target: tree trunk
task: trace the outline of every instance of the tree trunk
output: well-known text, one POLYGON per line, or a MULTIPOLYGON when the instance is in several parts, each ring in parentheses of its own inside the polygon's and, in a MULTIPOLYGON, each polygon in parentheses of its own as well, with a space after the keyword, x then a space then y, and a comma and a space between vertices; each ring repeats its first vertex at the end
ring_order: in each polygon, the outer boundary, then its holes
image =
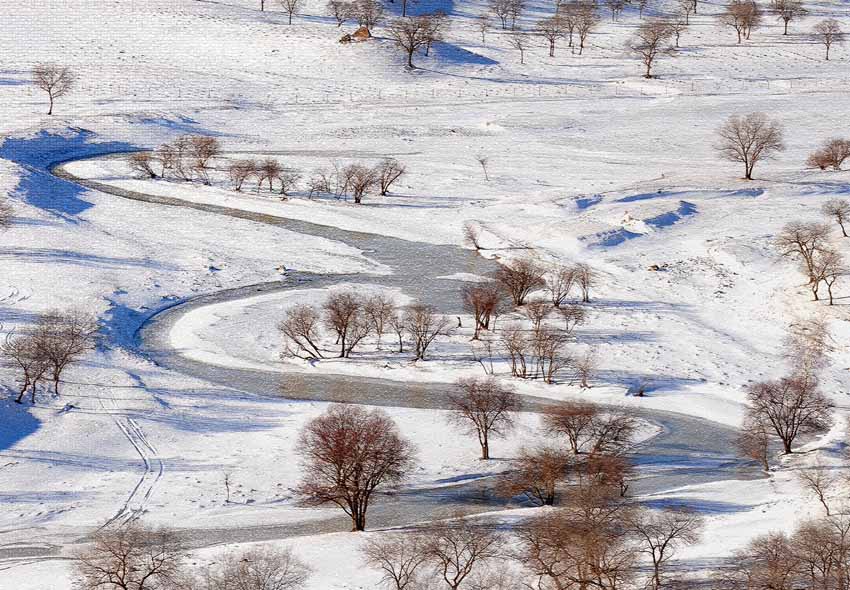
POLYGON ((490 460, 489 447, 489 443, 488 438, 486 432, 482 436, 481 442, 482 458, 484 460, 490 460))
POLYGON ((289 13, 288 22, 289 25, 293 24, 292 23, 292 13, 289 13))
POLYGON ((786 19, 785 21, 784 19, 784 31, 783 35, 787 35, 788 33, 788 22, 790 22, 786 19))
POLYGON ((787 439, 783 439, 783 443, 784 453, 782 454, 792 454, 792 447, 791 445, 792 441, 787 439))
MULTIPOLYGON (((47 114, 50 116, 53 114, 54 103, 54 99, 52 94, 49 94, 49 110, 47 114)), ((827 54, 827 60, 828 58, 828 52, 827 54)))

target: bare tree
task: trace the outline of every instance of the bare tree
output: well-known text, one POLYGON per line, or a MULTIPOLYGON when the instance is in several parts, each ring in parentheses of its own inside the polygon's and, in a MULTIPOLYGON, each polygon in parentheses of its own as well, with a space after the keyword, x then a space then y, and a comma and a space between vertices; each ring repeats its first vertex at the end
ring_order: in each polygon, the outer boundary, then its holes
POLYGON ((508 44, 519 52, 521 59, 521 64, 524 64, 524 54, 529 45, 528 38, 524 33, 512 33, 508 38, 508 44))
POLYGON ((729 27, 732 27, 738 35, 738 44, 745 39, 749 39, 752 31, 761 21, 761 10, 754 0, 731 0, 722 13, 720 13, 720 22, 729 27))
POLYGON ((674 509, 666 509, 659 511, 648 511, 640 512, 630 519, 629 525, 639 542, 639 551, 650 558, 652 565, 652 577, 648 587, 654 590, 660 590, 663 585, 662 581, 663 573, 670 559, 674 556, 676 549, 683 545, 690 545, 699 541, 704 520, 697 514, 686 510, 674 509))
POLYGON ((369 334, 371 327, 367 318, 364 313, 364 300, 352 291, 336 291, 329 295, 323 306, 325 326, 337 335, 337 343, 340 347, 339 358, 345 358, 349 357, 354 348, 369 334))
POLYGON ((827 167, 831 167, 834 171, 839 171, 845 160, 850 157, 850 140, 833 138, 826 141, 823 145, 810 155, 807 161, 807 165, 825 170, 827 167))
POLYGON ((535 359, 534 378, 542 377, 545 383, 550 384, 554 383, 556 374, 561 370, 573 364, 573 358, 564 350, 567 342, 567 336, 550 329, 543 327, 533 331, 531 346, 535 359))
POLYGON ((752 416, 747 416, 744 421, 735 442, 740 453, 745 457, 759 462, 766 473, 770 468, 769 462, 770 442, 770 427, 756 417, 752 416))
POLYGON ((499 556, 503 538, 493 527, 474 524, 466 518, 460 517, 450 521, 441 521, 428 528, 425 533, 425 550, 428 561, 438 577, 452 590, 457 590, 476 569, 499 556))
POLYGON ((157 174, 155 172, 153 167, 155 160, 151 152, 142 151, 132 153, 128 159, 128 164, 132 171, 142 174, 145 177, 151 179, 157 178, 157 174))
POLYGON ((55 100, 68 94, 73 90, 76 80, 74 73, 67 67, 54 64, 37 64, 33 70, 33 82, 36 87, 48 94, 49 100, 49 106, 48 115, 52 115, 54 107, 55 100))
POLYGON ((13 210, 11 206, 6 201, 5 197, 0 196, 0 231, 7 229, 11 225, 11 221, 13 216, 13 210))
POLYGON ((389 26, 390 37, 395 41, 396 45, 402 49, 407 55, 407 67, 414 70, 416 67, 413 62, 413 56, 416 51, 428 44, 430 32, 430 23, 427 18, 421 17, 414 17, 412 18, 399 18, 392 21, 389 26))
POLYGON ((26 333, 16 336, 9 332, 0 348, 0 353, 6 361, 20 371, 20 388, 15 402, 20 404, 27 391, 31 391, 31 402, 35 403, 38 383, 49 371, 50 363, 36 336, 30 333, 26 333))
POLYGON ((383 294, 377 294, 366 299, 363 305, 363 312, 370 323, 371 327, 377 338, 377 346, 380 350, 382 336, 385 334, 392 320, 397 314, 397 306, 395 300, 390 296, 383 294))
POLYGON ((533 360, 531 357, 531 343, 525 331, 520 327, 516 325, 509 325, 502 330, 500 341, 511 361, 511 370, 512 376, 525 379, 530 377, 533 364, 533 360))
POLYGON ((284 354, 310 360, 324 358, 318 345, 321 337, 320 328, 321 318, 319 313, 313 306, 305 304, 298 304, 287 310, 284 318, 278 327, 282 334, 284 341, 284 354))
POLYGON ((821 210, 824 215, 833 219, 838 223, 844 237, 848 237, 846 230, 845 225, 850 219, 850 202, 844 199, 831 199, 823 204, 821 210))
POLYGON ((827 285, 829 306, 834 304, 834 296, 833 287, 838 280, 850 274, 850 269, 846 264, 842 254, 835 249, 829 248, 816 253, 814 258, 813 273, 810 277, 810 288, 814 296, 814 300, 818 301, 818 286, 822 281, 827 285))
POLYGON ((398 344, 398 353, 404 353, 404 336, 406 332, 406 311, 401 311, 397 310, 392 316, 388 318, 388 325, 396 337, 398 344))
POLYGON ((818 390, 816 380, 809 376, 793 376, 774 381, 759 382, 747 388, 747 397, 750 404, 747 415, 753 420, 768 424, 783 444, 785 455, 793 452, 792 446, 798 435, 825 431, 832 422, 831 412, 834 405, 818 390))
POLYGON ((536 28, 540 35, 548 41, 549 47, 549 57, 555 57, 556 41, 564 36, 564 20, 558 15, 539 20, 536 28))
POLYGON ((507 0, 508 6, 508 10, 509 16, 511 20, 511 30, 515 30, 517 21, 520 17, 526 6, 526 0, 507 0))
POLYGON ((289 197, 296 188, 298 182, 301 178, 301 174, 296 170, 289 168, 282 168, 278 177, 280 184, 280 194, 282 195, 282 199, 289 197))
POLYGON ((778 19, 783 21, 784 27, 783 35, 788 35, 788 25, 792 20, 805 15, 808 11, 805 9, 801 0, 771 0, 771 9, 776 14, 778 19))
POLYGON ((627 4, 627 0, 605 0, 605 4, 608 8, 611 14, 611 21, 615 22, 627 4))
POLYGON ((361 204, 364 196, 377 185, 378 181, 376 170, 361 164, 352 164, 345 167, 344 172, 347 179, 346 185, 350 188, 355 204, 361 204))
POLYGON ((202 582, 204 590, 297 590, 303 588, 312 573, 311 568, 297 558, 289 548, 281 549, 266 547, 258 547, 235 553, 225 554, 218 565, 209 571, 202 582))
POLYGON ((825 47, 825 59, 829 61, 829 55, 832 45, 843 43, 844 38, 844 34, 838 21, 831 18, 820 21, 814 28, 812 33, 815 39, 825 47))
POLYGON ((391 158, 386 158, 379 163, 376 168, 376 172, 381 196, 386 196, 392 184, 398 180, 402 175, 406 173, 406 167, 395 159, 391 158))
POLYGON ((341 27, 347 20, 353 16, 354 8, 353 3, 341 0, 330 0, 326 6, 327 11, 336 21, 338 27, 341 27))
POLYGON ((599 16, 595 4, 588 2, 582 2, 575 13, 575 28, 579 38, 579 50, 578 54, 582 55, 588 36, 599 23, 599 16))
POLYGON ((489 0, 489 4, 492 11, 499 19, 501 24, 501 28, 504 30, 508 28, 508 22, 511 12, 511 0, 489 0))
POLYGON ((489 181, 488 169, 487 168, 489 161, 489 157, 484 155, 480 154, 476 156, 476 160, 480 165, 485 176, 485 181, 489 181))
POLYGON ((829 243, 830 228, 827 224, 821 223, 791 222, 785 225, 775 240, 775 246, 782 256, 795 258, 801 262, 810 281, 816 276, 815 265, 815 260, 818 253, 829 249, 829 243))
POLYGON ((586 353, 575 360, 575 377, 582 389, 588 389, 591 387, 590 382, 597 374, 597 362, 596 357, 593 351, 587 351, 586 353))
POLYGON ((221 143, 217 138, 205 136, 190 136, 191 170, 201 179, 204 184, 210 185, 209 173, 210 161, 221 154, 221 143))
POLYGON ((157 590, 165 588, 182 588, 187 579, 184 563, 185 549, 177 534, 167 529, 154 529, 135 521, 120 527, 112 526, 98 530, 91 538, 92 543, 77 556, 73 566, 81 581, 81 587, 87 590, 157 590))
POLYGON ((476 24, 477 28, 481 35, 482 44, 486 44, 486 33, 490 30, 491 22, 489 16, 485 14, 481 14, 476 20, 476 24))
POLYGON ((719 128, 720 142, 716 147, 722 157, 730 161, 743 163, 745 170, 745 179, 751 180, 754 167, 761 160, 771 158, 774 153, 784 150, 782 127, 779 123, 771 120, 764 114, 755 112, 744 116, 732 116, 719 128))
POLYGON ((295 13, 301 6, 301 0, 279 0, 284 10, 288 15, 288 24, 291 25, 292 23, 292 18, 295 13))
POLYGON ((515 305, 520 306, 524 304, 525 300, 532 290, 544 286, 545 269, 531 258, 518 258, 500 266, 495 275, 495 279, 507 292, 515 305))
POLYGON ((828 324, 824 318, 810 317, 790 324, 783 345, 783 356, 791 368, 793 374, 807 380, 815 379, 817 375, 829 363, 828 354, 834 350, 828 324))
POLYGON ((425 18, 427 22, 426 42, 424 55, 429 57, 430 50, 434 43, 443 40, 445 31, 448 27, 449 23, 448 16, 442 11, 439 10, 431 14, 423 15, 419 18, 425 18))
POLYGON ((575 280, 581 292, 582 302, 586 303, 590 303, 590 289, 596 284, 596 273, 590 266, 584 263, 578 263, 573 268, 575 280))
POLYGON ((805 586, 798 585, 802 582, 799 571, 801 563, 795 553, 787 536, 783 533, 770 533, 755 538, 742 550, 735 553, 729 562, 729 566, 719 584, 736 589, 749 589, 794 590, 805 586))
POLYGON ((407 16, 407 11, 410 5, 416 4, 417 0, 401 0, 402 12, 402 17, 407 16))
POLYGON ((367 564, 380 570, 383 574, 381 582, 387 588, 391 590, 417 590, 421 581, 421 573, 422 567, 428 560, 424 539, 422 533, 409 533, 407 534, 388 534, 368 540, 361 549, 367 564))
POLYGON ((542 415, 543 428, 548 434, 565 437, 573 453, 578 454, 584 451, 585 445, 592 435, 594 421, 598 419, 599 411, 596 405, 590 403, 566 401, 553 408, 542 415))
POLYGON ((678 0, 679 13, 682 15, 685 21, 685 25, 689 25, 689 16, 695 12, 695 4, 693 0, 678 0))
POLYGON ((566 300, 575 284, 576 280, 575 271, 574 267, 567 266, 560 264, 555 264, 549 271, 545 278, 546 286, 550 294, 550 299, 554 307, 559 308, 566 300))
POLYGON ((386 413, 377 409, 368 410, 356 405, 333 405, 322 415, 309 421, 300 434, 296 450, 301 460, 304 475, 297 490, 309 505, 336 504, 352 519, 353 532, 365 530, 367 510, 373 495, 379 489, 392 487, 402 482, 414 464, 415 447, 401 436, 396 425, 386 413))
POLYGON ((368 30, 372 30, 383 18, 384 14, 384 5, 378 0, 354 0, 352 15, 356 18, 360 26, 365 26, 368 30))
POLYGON ((803 468, 796 472, 800 482, 806 490, 816 497, 825 510, 826 516, 830 516, 831 512, 828 497, 837 483, 836 478, 829 472, 827 468, 821 465, 817 465, 807 468, 803 468))
POLYGON ((274 181, 278 180, 282 173, 283 169, 279 161, 273 158, 266 158, 257 164, 255 175, 257 182, 257 190, 258 192, 265 181, 268 181, 269 189, 270 192, 274 190, 274 181))
POLYGON ((587 316, 585 309, 578 305, 569 305, 557 308, 564 322, 564 333, 569 336, 572 335, 577 326, 585 323, 587 316))
POLYGON ((67 367, 72 364, 79 361, 82 356, 94 348, 99 327, 95 317, 79 310, 72 310, 67 312, 53 311, 47 312, 40 317, 36 325, 34 335, 37 341, 37 345, 48 364, 48 369, 54 388, 54 394, 59 395, 59 385, 61 377, 67 367))
POLYGON ((502 300, 502 292, 495 283, 465 285, 462 290, 462 297, 465 311, 469 312, 473 317, 474 325, 473 341, 479 339, 481 330, 490 330, 492 319, 502 300))
POLYGON ((652 20, 641 24, 633 37, 627 44, 627 49, 641 59, 645 69, 644 78, 652 78, 651 69, 659 55, 670 54, 669 41, 673 34, 671 27, 665 20, 652 20))
POLYGON ((422 304, 414 304, 407 307, 403 316, 403 322, 405 329, 410 335, 413 341, 415 360, 425 360, 426 354, 429 347, 438 336, 445 335, 449 332, 450 324, 447 318, 437 313, 433 307, 422 304))
POLYGON ((559 448, 550 446, 541 446, 533 449, 523 448, 514 462, 513 468, 503 481, 502 490, 510 496, 522 495, 535 505, 544 506, 550 506, 556 503, 558 486, 566 479, 571 463, 570 457, 559 448))
POLYGON ((680 12, 673 15, 671 19, 667 21, 675 41, 675 48, 680 48, 680 36, 688 28, 688 17, 683 13, 680 12))
POLYGON ((801 524, 790 538, 794 556, 799 563, 798 569, 803 579, 799 587, 818 588, 850 588, 850 519, 846 513, 820 519, 808 520, 801 524))
POLYGON ((512 388, 502 385, 493 376, 484 379, 472 378, 461 379, 457 383, 455 392, 450 395, 449 404, 452 411, 450 420, 466 431, 476 434, 481 448, 481 459, 490 460, 490 439, 504 436, 514 428, 514 413, 520 410, 521 404, 520 399, 512 388))

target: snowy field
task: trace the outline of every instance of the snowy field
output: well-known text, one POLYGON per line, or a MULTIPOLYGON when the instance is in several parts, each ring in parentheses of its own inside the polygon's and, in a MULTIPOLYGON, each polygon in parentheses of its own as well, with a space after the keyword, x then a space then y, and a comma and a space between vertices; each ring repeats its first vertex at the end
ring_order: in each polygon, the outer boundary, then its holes
MULTIPOLYGON (((354 357, 310 363, 280 357, 279 319, 295 303, 321 303, 333 289, 391 293, 400 304, 414 297, 384 280, 393 270, 378 254, 353 247, 342 231, 374 234, 436 246, 463 246, 463 225, 470 222, 481 230, 482 257, 504 261, 530 252, 544 262, 587 262, 600 273, 585 323, 576 330, 575 352, 593 350, 600 369, 589 390, 564 379, 553 385, 512 379, 504 359, 495 361, 497 375, 525 395, 558 400, 579 398, 629 408, 674 412, 737 428, 742 423, 746 384, 786 374, 780 346, 789 323, 815 317, 829 322, 835 348, 821 382, 839 415, 829 433, 806 440, 800 453, 777 461, 771 477, 686 485, 656 493, 650 501, 685 501, 705 514, 704 538, 677 556, 685 568, 712 565, 764 531, 793 529, 799 520, 822 512, 793 477, 796 469, 816 462, 845 469, 850 282, 838 282, 836 305, 811 301, 803 273, 776 253, 772 240, 788 221, 822 221, 821 204, 850 193, 847 173, 805 169, 806 156, 825 138, 847 135, 850 47, 834 46, 829 62, 808 34, 817 21, 831 16, 850 29, 845 2, 807 2, 808 16, 791 21, 788 37, 771 14, 742 46, 718 20, 720 0, 702 1, 674 56, 661 56, 649 81, 622 45, 642 20, 631 6, 613 23, 606 12, 580 57, 561 42, 551 58, 543 38, 533 38, 524 63, 495 24, 483 44, 474 19, 487 8, 482 0, 421 0, 412 11, 445 10, 452 28, 412 72, 379 25, 368 43, 338 44, 342 32, 318 0, 306 0, 290 27, 276 1, 262 14, 253 0, 48 1, 2 3, 0 15, 8 34, 0 36, 0 188, 15 209, 11 228, 0 232, 0 333, 19 331, 49 309, 77 307, 98 314, 104 336, 98 349, 68 371, 62 396, 42 395, 35 406, 14 404, 16 372, 0 366, 0 590, 64 590, 71 587, 71 557, 87 534, 116 516, 175 526, 203 540, 192 560, 207 561, 223 548, 262 540, 293 548, 315 571, 308 590, 376 589, 379 574, 362 566, 358 549, 367 534, 339 533, 339 510, 300 507, 293 494, 300 472, 294 446, 300 428, 328 404, 265 395, 162 367, 140 352, 136 332, 153 313, 198 295, 281 280, 287 271, 358 276, 335 286, 260 293, 193 308, 176 320, 166 338, 175 355, 199 363, 296 377, 330 375, 442 384, 484 373, 470 353, 471 322, 435 344, 431 360, 414 363, 369 339, 354 357), (224 144, 224 160, 272 155, 304 173, 336 163, 396 158, 410 169, 387 197, 367 195, 363 205, 329 198, 309 199, 302 185, 287 201, 265 193, 231 191, 222 162, 211 185, 139 178, 118 153, 153 148, 184 133, 214 135, 224 144), (728 116, 762 110, 784 125, 786 150, 756 167, 754 181, 744 181, 740 166, 718 158, 716 130, 728 116), (48 166, 67 161, 65 172, 118 189, 318 224, 341 230, 320 236, 207 211, 131 200, 53 177, 48 166), (47 117, 45 97, 30 84, 30 68, 43 60, 70 66, 80 78, 76 91, 58 100, 55 115, 47 117), (225 502, 225 474, 233 481, 232 502, 225 502), (475 156, 489 158, 486 178, 475 156), (647 397, 632 395, 645 384, 647 397)), ((419 450, 417 469, 402 490, 412 494, 481 481, 508 470, 521 447, 543 440, 537 414, 523 413, 513 434, 494 443, 495 461, 478 461, 478 442, 450 427, 442 410, 384 407, 419 450)), ((532 0, 519 25, 528 29, 553 10, 549 0, 532 0)), ((492 516, 510 523, 541 510, 511 507, 492 516)), ((472 270, 447 273, 457 285, 482 278, 472 270)), ((647 16, 673 10, 666 0, 654 0, 647 16)), ((658 428, 643 423, 640 440, 653 440, 658 428)))

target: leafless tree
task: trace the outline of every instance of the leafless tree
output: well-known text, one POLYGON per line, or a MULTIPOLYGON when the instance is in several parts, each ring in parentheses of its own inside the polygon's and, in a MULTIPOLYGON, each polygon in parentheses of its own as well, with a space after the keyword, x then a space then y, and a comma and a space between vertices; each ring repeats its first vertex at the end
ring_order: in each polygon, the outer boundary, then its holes
POLYGON ((829 249, 830 227, 824 223, 798 222, 791 222, 785 225, 775 240, 775 245, 781 256, 796 258, 801 262, 810 281, 816 276, 815 261, 817 254, 829 249))
POLYGON ((289 197, 296 188, 298 182, 301 178, 301 174, 296 170, 289 168, 282 168, 278 178, 280 185, 280 193, 283 199, 289 197))
POLYGON ((799 526, 790 539, 794 557, 799 564, 797 569, 800 573, 799 588, 837 589, 850 587, 850 517, 846 514, 839 514, 824 518, 805 521, 799 526))
POLYGON ((20 371, 20 388, 15 402, 20 404, 27 391, 31 391, 31 400, 34 405, 36 398, 36 394, 39 381, 46 375, 50 367, 50 362, 40 344, 37 336, 31 333, 16 335, 8 333, 0 349, 3 358, 11 365, 20 371))
POLYGON ((415 360, 425 360, 427 350, 438 336, 449 334, 450 322, 445 316, 438 314, 434 308, 428 305, 420 304, 414 304, 407 307, 403 316, 403 321, 405 329, 411 336, 413 343, 415 360))
POLYGON ((599 411, 596 405, 588 403, 567 401, 563 402, 546 413, 542 415, 542 422, 544 430, 550 435, 561 436, 565 437, 573 454, 579 454, 584 450, 585 445, 592 435, 593 429, 593 422, 598 419, 599 411))
POLYGON ((685 25, 689 25, 689 16, 695 12, 694 8, 695 4, 693 0, 678 0, 679 13, 682 15, 685 21, 685 25))
POLYGON ((747 416, 743 423, 735 442, 740 453, 745 457, 759 462, 766 473, 770 468, 769 462, 770 452, 770 427, 756 417, 752 416, 747 416))
POLYGON ((540 331, 547 316, 549 315, 551 308, 547 302, 543 301, 529 301, 524 307, 522 311, 523 314, 532 325, 532 329, 535 333, 540 331))
POLYGON ((54 64, 37 64, 33 70, 33 82, 36 87, 48 94, 49 100, 49 106, 48 115, 52 115, 54 107, 55 100, 68 94, 73 90, 76 81, 76 77, 72 71, 67 67, 54 64))
POLYGON ((503 30, 508 29, 508 22, 511 12, 511 0, 489 0, 489 5, 492 11, 499 19, 503 30))
POLYGON ((321 317, 318 311, 313 306, 305 304, 298 304, 287 310, 284 318, 279 325, 284 341, 284 354, 312 360, 324 358, 318 345, 321 337, 320 329, 321 323, 321 317))
POLYGON ((531 349, 531 343, 525 330, 517 325, 508 325, 501 331, 500 341, 511 361, 511 370, 512 376, 522 378, 530 378, 533 365, 533 361, 531 349))
POLYGON ((178 155, 176 147, 172 144, 164 143, 156 151, 156 158, 159 162, 161 167, 161 177, 166 178, 170 173, 175 172, 178 166, 178 155))
POLYGON ((394 299, 390 296, 383 294, 376 294, 366 299, 363 304, 363 313, 371 325, 371 329, 375 334, 378 340, 377 346, 380 350, 382 337, 386 332, 392 320, 397 314, 397 305, 394 299))
POLYGON ((545 269, 538 263, 530 258, 518 258, 500 266, 495 275, 495 279, 507 292, 515 305, 520 306, 524 304, 527 297, 534 289, 544 286, 545 269))
POLYGON ((599 16, 596 8, 594 4, 589 2, 582 2, 579 6, 575 13, 575 28, 579 38, 579 50, 578 54, 582 55, 588 36, 599 23, 599 16))
POLYGON ((339 28, 349 19, 353 16, 354 8, 351 2, 340 0, 330 0, 326 6, 327 11, 336 21, 339 28))
POLYGON ((395 41, 396 45, 402 49, 407 56, 407 67, 413 69, 417 68, 413 62, 413 56, 417 50, 426 46, 429 41, 430 29, 430 21, 425 17, 407 17, 395 19, 389 24, 389 33, 391 38, 395 41))
POLYGON ((545 277, 546 287, 550 294, 550 299, 554 307, 559 308, 566 300, 576 282, 575 270, 574 267, 559 264, 555 264, 549 270, 545 277))
POLYGON ((801 563, 795 553, 787 536, 782 533, 771 533, 754 538, 743 550, 737 551, 729 562, 730 567, 724 573, 719 585, 742 590, 749 589, 794 590, 801 587, 800 567, 801 563))
POLYGON ((547 385, 554 383, 557 372, 573 364, 573 358, 566 352, 567 336, 563 334, 547 328, 543 327, 534 331, 531 344, 535 359, 534 378, 541 377, 547 385))
POLYGON ((364 300, 354 292, 346 291, 336 291, 329 295, 323 306, 325 326, 336 334, 340 349, 339 358, 347 358, 358 344, 369 334, 371 327, 368 317, 364 313, 364 300))
POLYGON ((495 437, 503 437, 514 428, 514 414, 521 409, 520 399, 512 388, 502 385, 493 376, 484 379, 468 378, 459 380, 456 385, 456 391, 451 394, 449 402, 451 409, 450 420, 466 431, 476 434, 481 448, 481 459, 490 460, 490 440, 495 437))
POLYGON ((652 78, 651 69, 659 55, 670 52, 669 41, 672 36, 672 30, 667 22, 660 20, 652 20, 641 24, 633 37, 627 44, 627 49, 640 58, 645 68, 644 78, 652 78))
POLYGON ((824 318, 810 317, 790 323, 783 345, 783 355, 793 374, 807 380, 815 379, 820 371, 828 365, 829 360, 828 355, 834 350, 828 324, 824 318))
POLYGON ((255 176, 257 180, 257 191, 259 191, 263 183, 267 180, 270 192, 274 190, 274 181, 278 180, 282 173, 283 169, 279 161, 273 158, 266 158, 258 163, 256 169, 255 176))
POLYGON ((191 586, 192 590, 300 590, 310 577, 312 572, 311 568, 297 558, 289 548, 281 549, 263 547, 250 549, 237 553, 226 553, 216 566, 211 567, 199 583, 201 587, 191 586))
POLYGON ((573 268, 576 283, 581 291, 582 302, 586 303, 590 303, 590 291, 596 282, 596 272, 588 265, 584 263, 578 263, 573 268))
POLYGON ((549 56, 554 58, 555 54, 556 44, 558 39, 564 37, 564 19, 558 16, 553 16, 538 21, 536 28, 540 35, 547 40, 549 47, 549 56))
POLYGON ((597 374, 597 362, 595 354, 591 351, 587 351, 586 353, 575 360, 575 379, 579 381, 579 386, 583 389, 588 389, 591 387, 590 382, 597 374))
POLYGON ((502 490, 511 497, 522 495, 535 505, 544 506, 550 506, 556 503, 558 486, 565 480, 572 463, 571 458, 561 449, 551 446, 541 446, 531 449, 525 448, 521 449, 518 457, 514 462, 513 468, 503 481, 502 490))
POLYGON ((744 38, 749 39, 751 32, 761 21, 761 10, 754 0, 731 0, 724 10, 720 15, 721 24, 732 27, 736 32, 739 45, 744 38))
POLYGON ((676 550, 683 545, 690 545, 699 541, 704 520, 697 514, 688 510, 674 509, 666 509, 658 511, 645 511, 636 513, 630 520, 629 525, 639 542, 639 551, 648 556, 652 564, 652 577, 648 586, 653 590, 660 590, 663 586, 662 580, 663 574, 669 561, 674 555, 676 550))
POLYGON ((430 50, 434 43, 443 40, 445 32, 449 24, 448 16, 442 11, 437 11, 431 14, 423 15, 419 18, 425 18, 427 22, 426 42, 424 54, 426 57, 430 55, 430 50))
MULTIPOLYGON (((419 0, 399 0, 401 1, 402 13, 402 17, 407 16, 407 11, 409 7, 417 2, 419 0)), ((394 0, 390 0, 393 1, 394 3, 394 0)))
POLYGON ((720 142, 716 147, 722 157, 730 161, 743 163, 745 170, 745 179, 751 180, 754 167, 761 160, 771 158, 774 153, 785 150, 782 128, 778 122, 770 120, 765 114, 756 112, 743 116, 732 116, 719 128, 720 142))
POLYGON ((128 164, 132 171, 142 174, 145 177, 151 179, 157 178, 157 174, 155 172, 153 167, 155 160, 153 154, 150 152, 143 151, 132 153, 128 159, 128 164))
POLYGON ((210 185, 209 175, 210 161, 221 154, 221 143, 217 138, 206 136, 190 136, 191 170, 201 179, 204 184, 210 185))
POLYGON ((804 16, 808 11, 805 9, 801 0, 771 0, 771 9, 776 14, 778 19, 783 21, 784 25, 784 30, 783 35, 788 35, 788 25, 791 20, 804 16))
POLYGON ((680 12, 680 13, 675 14, 667 21, 675 41, 675 48, 680 48, 680 36, 688 28, 688 19, 686 15, 680 12))
POLYGON ((353 7, 353 15, 357 20, 359 25, 371 30, 383 19, 384 13, 384 5, 378 0, 355 0, 353 7))
POLYGON ((135 521, 120 527, 114 526, 100 529, 91 537, 91 545, 79 553, 74 563, 74 568, 84 590, 157 590, 167 588, 183 588, 188 579, 184 564, 185 550, 181 540, 177 534, 167 529, 154 529, 135 521))
POLYGON ((515 30, 517 21, 520 17, 526 7, 526 0, 507 0, 508 4, 508 8, 509 16, 511 20, 511 30, 515 30))
POLYGON ((809 492, 816 497, 825 510, 826 516, 831 516, 831 511, 828 498, 837 483, 835 476, 825 467, 821 465, 817 465, 807 468, 801 468, 797 473, 798 478, 803 487, 809 492))
POLYGON ((476 24, 477 28, 481 35, 482 44, 486 44, 486 33, 490 30, 491 22, 489 16, 485 14, 481 14, 476 20, 476 24))
POLYGON ((823 145, 810 155, 807 161, 807 165, 825 170, 828 166, 836 171, 840 170, 845 160, 850 157, 850 140, 833 138, 826 141, 823 145))
POLYGON ((812 33, 815 40, 825 47, 825 59, 829 61, 829 55, 832 45, 843 43, 844 38, 844 34, 839 23, 836 19, 829 18, 821 21, 815 26, 812 33))
POLYGON ((300 434, 296 450, 301 460, 304 475, 297 490, 309 505, 336 504, 352 519, 353 531, 365 531, 367 510, 375 490, 394 487, 402 481, 413 466, 415 454, 414 446, 402 437, 396 425, 386 413, 377 409, 368 410, 356 405, 333 405, 322 415, 309 421, 300 434))
POLYGON ((564 322, 564 331, 567 336, 572 335, 576 327, 584 323, 587 317, 587 313, 584 308, 583 308, 578 305, 569 305, 557 308, 564 322))
POLYGON ((424 539, 421 533, 391 533, 367 540, 361 550, 367 564, 381 571, 383 575, 381 582, 385 587, 391 590, 415 590, 420 587, 422 570, 428 559, 424 539))
POLYGON ((605 0, 605 4, 608 8, 611 14, 611 21, 615 22, 627 4, 627 0, 605 0))
POLYGON ((351 164, 345 167, 344 174, 348 180, 347 184, 351 191, 356 204, 362 203, 362 198, 378 184, 378 177, 375 169, 361 164, 351 164))
POLYGON ((785 455, 793 452, 792 446, 798 435, 825 431, 832 422, 831 412, 834 405, 818 389, 816 379, 809 376, 793 376, 774 381, 759 382, 747 388, 747 397, 749 402, 748 417, 769 425, 776 435, 782 441, 785 455))
POLYGON ((502 300, 502 295, 501 291, 495 283, 484 283, 482 284, 472 284, 463 287, 462 294, 464 309, 472 315, 475 327, 473 338, 475 340, 479 339, 481 330, 489 330, 491 326, 491 321, 496 310, 502 300))
POLYGON ((834 304, 834 294, 833 289, 836 282, 850 274, 850 269, 845 262, 842 254, 835 249, 829 248, 816 253, 814 259, 813 274, 810 278, 810 288, 813 293, 816 302, 818 299, 818 287, 820 282, 824 282, 827 286, 829 306, 834 304))
POLYGON ((48 363, 48 371, 54 387, 54 394, 59 395, 59 385, 62 375, 67 367, 74 363, 79 361, 82 356, 94 348, 99 328, 95 317, 79 310, 72 310, 67 312, 53 311, 47 312, 40 317, 36 325, 34 334, 37 344, 48 363))
POLYGON ((508 38, 508 44, 519 52, 521 59, 521 64, 524 64, 524 55, 529 45, 528 37, 523 33, 516 32, 518 33, 512 33, 508 38))
POLYGON ((827 217, 834 219, 838 224, 844 237, 848 237, 846 230, 845 225, 850 219, 850 202, 844 199, 831 199, 824 203, 821 209, 822 213, 827 217))
POLYGON ((6 201, 5 197, 0 196, 0 231, 7 229, 11 225, 11 221, 13 216, 13 210, 11 206, 6 201))
POLYGON ((437 579, 441 579, 451 590, 458 590, 466 579, 477 569, 500 555, 503 538, 493 527, 472 523, 466 518, 461 517, 448 521, 441 521, 429 527, 425 532, 425 550, 429 564, 435 572, 437 579))
POLYGON ((406 311, 397 310, 388 320, 387 324, 395 335, 398 343, 398 353, 404 353, 404 337, 407 331, 405 322, 406 318, 406 311))
POLYGON ((286 13, 288 14, 288 24, 291 25, 292 23, 292 18, 295 13, 301 6, 301 0, 279 0, 281 5, 286 13))
POLYGON ((406 167, 395 159, 391 158, 386 158, 377 165, 376 171, 380 188, 380 193, 383 197, 387 195, 393 183, 397 181, 406 171, 406 167))

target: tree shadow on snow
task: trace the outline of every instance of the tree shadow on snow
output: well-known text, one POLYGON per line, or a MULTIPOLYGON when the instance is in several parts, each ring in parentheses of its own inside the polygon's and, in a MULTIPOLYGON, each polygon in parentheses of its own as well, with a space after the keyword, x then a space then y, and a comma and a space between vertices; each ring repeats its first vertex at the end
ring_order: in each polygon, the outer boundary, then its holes
MULTIPOLYGON (((41 421, 31 414, 29 406, 15 403, 10 398, 13 392, 9 391, 6 399, 0 399, 0 451, 4 451, 35 432, 41 426, 41 421)), ((7 461, 0 460, 0 466, 7 461)))

